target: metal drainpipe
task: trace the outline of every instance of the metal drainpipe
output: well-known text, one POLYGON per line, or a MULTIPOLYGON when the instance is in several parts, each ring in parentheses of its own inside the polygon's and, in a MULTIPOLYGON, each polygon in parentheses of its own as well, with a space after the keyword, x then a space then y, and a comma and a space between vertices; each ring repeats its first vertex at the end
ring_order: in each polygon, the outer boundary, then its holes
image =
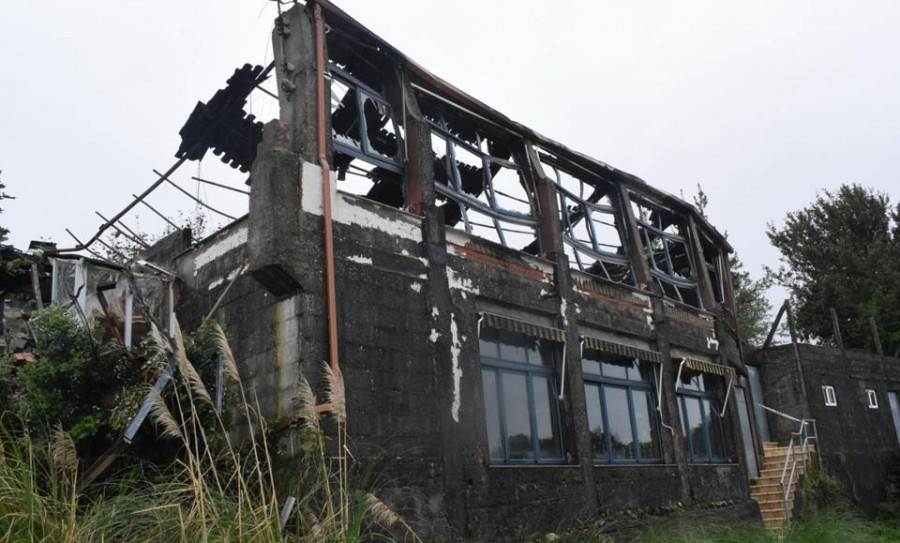
POLYGON ((329 361, 332 371, 337 372, 338 368, 338 347, 334 255, 331 191, 330 171, 326 153, 325 114, 325 95, 324 72, 325 68, 324 45, 324 27, 320 4, 314 4, 314 15, 316 27, 317 82, 318 134, 318 158, 322 173, 326 275, 326 290, 328 314, 329 350, 329 361))

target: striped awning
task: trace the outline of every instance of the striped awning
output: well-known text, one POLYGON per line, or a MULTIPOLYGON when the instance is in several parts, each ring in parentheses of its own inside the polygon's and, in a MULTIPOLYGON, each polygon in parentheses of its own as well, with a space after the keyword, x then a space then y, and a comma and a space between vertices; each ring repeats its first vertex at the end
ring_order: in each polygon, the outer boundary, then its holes
POLYGON ((553 328, 538 325, 485 312, 481 312, 481 327, 487 327, 519 333, 542 339, 564 343, 566 339, 565 331, 553 328))
POLYGON ((733 379, 737 378, 735 369, 732 367, 722 365, 694 359, 687 358, 683 358, 684 366, 689 369, 699 372, 730 377, 733 379))
POLYGON ((658 352, 613 342, 588 336, 583 337, 585 347, 591 349, 599 351, 658 363, 662 363, 662 356, 658 352))

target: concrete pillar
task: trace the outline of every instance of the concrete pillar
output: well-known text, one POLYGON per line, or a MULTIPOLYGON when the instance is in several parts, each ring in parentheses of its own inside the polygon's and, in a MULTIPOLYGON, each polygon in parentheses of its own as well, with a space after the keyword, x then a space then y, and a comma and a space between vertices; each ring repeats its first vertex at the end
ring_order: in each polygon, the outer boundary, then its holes
POLYGON ((452 418, 454 376, 451 354, 451 315, 453 307, 447 271, 448 259, 443 214, 436 206, 430 129, 418 106, 412 87, 404 80, 405 124, 407 155, 406 186, 407 204, 412 211, 423 215, 423 256, 428 260, 428 301, 433 309, 434 327, 438 333, 434 342, 434 359, 437 412, 439 416, 443 456, 442 461, 446 514, 453 540, 465 539, 467 527, 465 451, 468 440, 462 424, 452 418))
MULTIPOLYGON (((317 134, 316 45, 315 25, 311 10, 301 5, 296 5, 278 17, 273 34, 273 47, 280 111, 280 120, 289 128, 290 134, 291 150, 299 155, 302 160, 318 164, 318 153, 317 134)), ((326 108, 330 107, 330 81, 326 77, 325 86, 325 100, 326 108)), ((330 149, 330 115, 326 115, 326 133, 330 149)))
POLYGON ((676 393, 676 380, 677 367, 673 362, 671 354, 671 333, 668 328, 664 314, 663 301, 661 297, 653 297, 652 301, 657 337, 657 347, 662 356, 663 371, 662 382, 661 420, 672 429, 663 428, 663 443, 666 450, 666 461, 676 464, 680 481, 681 493, 681 502, 688 503, 691 499, 691 487, 689 470, 687 460, 686 445, 680 415, 680 409, 676 393))
POLYGON ((548 179, 542 170, 533 147, 525 143, 525 156, 515 158, 524 165, 531 165, 522 169, 532 185, 536 187, 540 207, 539 234, 544 257, 554 262, 555 272, 556 293, 560 300, 560 321, 567 335, 565 393, 562 408, 569 416, 564 418, 568 427, 567 434, 575 437, 575 460, 580 466, 584 492, 585 507, 593 514, 599 507, 594 477, 593 455, 591 445, 582 366, 579 350, 580 333, 577 320, 576 301, 572 285, 571 272, 568 260, 563 249, 562 230, 559 218, 558 202, 553 182, 548 179))

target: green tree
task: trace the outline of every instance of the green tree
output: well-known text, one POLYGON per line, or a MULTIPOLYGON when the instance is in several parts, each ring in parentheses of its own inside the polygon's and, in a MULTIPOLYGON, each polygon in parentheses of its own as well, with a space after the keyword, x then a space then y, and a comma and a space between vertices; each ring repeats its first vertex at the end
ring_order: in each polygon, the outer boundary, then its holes
MULTIPOLYGON (((735 302, 735 311, 739 336, 746 347, 760 347, 768 331, 770 313, 772 308, 766 295, 771 282, 765 277, 754 280, 744 266, 738 255, 735 253, 729 256, 729 266, 731 271, 735 302)), ((698 193, 693 197, 693 202, 703 217, 707 218, 706 209, 709 202, 707 194, 703 191, 702 186, 697 184, 698 193)))
POLYGON ((745 270, 742 262, 735 253, 729 259, 735 298, 735 308, 737 319, 739 336, 745 346, 753 348, 760 347, 764 341, 768 330, 772 307, 767 297, 767 291, 771 282, 765 277, 756 280, 752 279, 749 272, 745 270))
POLYGON ((855 184, 843 185, 835 192, 824 191, 806 208, 787 214, 783 226, 768 225, 767 234, 771 242, 781 253, 781 266, 769 272, 774 281, 788 289, 795 307, 795 322, 801 339, 816 339, 830 345, 835 343, 830 309, 836 309, 845 346, 860 348, 872 347, 874 343, 869 321, 871 315, 879 324, 884 349, 895 346, 900 339, 900 245, 897 221, 900 216, 900 208, 892 209, 889 196, 855 184))

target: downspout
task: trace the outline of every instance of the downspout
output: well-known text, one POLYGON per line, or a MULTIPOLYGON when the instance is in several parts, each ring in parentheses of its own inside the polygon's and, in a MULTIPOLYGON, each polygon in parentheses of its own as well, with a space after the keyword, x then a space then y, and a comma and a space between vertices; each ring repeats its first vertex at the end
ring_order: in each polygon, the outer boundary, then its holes
POLYGON ((316 52, 318 144, 318 158, 322 173, 326 277, 326 291, 328 315, 329 355, 329 363, 333 372, 338 372, 338 347, 334 255, 330 170, 326 154, 325 113, 325 84, 324 27, 320 5, 316 3, 314 7, 314 14, 316 29, 316 52))

